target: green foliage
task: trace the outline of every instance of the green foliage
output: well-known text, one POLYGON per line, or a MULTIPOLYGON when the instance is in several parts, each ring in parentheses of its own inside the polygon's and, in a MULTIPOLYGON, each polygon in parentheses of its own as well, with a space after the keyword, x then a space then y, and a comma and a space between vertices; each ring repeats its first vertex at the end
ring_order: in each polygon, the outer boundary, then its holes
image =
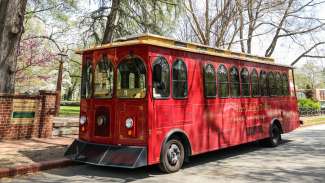
POLYGON ((316 101, 314 101, 310 99, 299 99, 298 102, 299 108, 310 108, 315 110, 319 110, 320 108, 320 103, 316 101))

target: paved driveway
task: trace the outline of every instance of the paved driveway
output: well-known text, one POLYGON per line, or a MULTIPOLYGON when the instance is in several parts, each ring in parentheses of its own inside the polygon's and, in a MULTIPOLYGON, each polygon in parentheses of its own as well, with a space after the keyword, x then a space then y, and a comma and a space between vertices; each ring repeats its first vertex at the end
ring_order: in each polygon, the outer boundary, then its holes
POLYGON ((157 167, 149 167, 133 170, 110 168, 101 168, 93 166, 84 165, 51 170, 44 172, 13 178, 15 179, 2 179, 0 182, 13 182, 17 183, 34 182, 48 183, 67 182, 89 183, 102 182, 160 182, 164 183, 175 182, 183 183, 192 182, 198 182, 202 183, 209 182, 286 182, 301 182, 305 183, 310 182, 325 182, 325 125, 298 129, 294 132, 283 136, 284 142, 282 145, 276 148, 263 148, 255 143, 240 146, 225 150, 209 153, 191 158, 191 163, 187 164, 181 171, 173 174, 162 174, 157 167))

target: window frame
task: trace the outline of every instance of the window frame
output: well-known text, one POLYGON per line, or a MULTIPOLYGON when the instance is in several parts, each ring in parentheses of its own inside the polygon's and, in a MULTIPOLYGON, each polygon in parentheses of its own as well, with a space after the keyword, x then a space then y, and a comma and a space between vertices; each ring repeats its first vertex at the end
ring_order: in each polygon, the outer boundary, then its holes
POLYGON ((171 85, 172 95, 173 99, 183 100, 184 99, 188 99, 189 92, 188 81, 188 69, 186 64, 182 58, 176 58, 173 62, 172 66, 171 79, 171 85), (175 63, 178 63, 176 62, 181 62, 183 63, 185 67, 186 81, 186 96, 182 97, 176 97, 174 93, 174 81, 178 81, 178 82, 181 80, 174 80, 174 67, 175 63))
POLYGON ((152 91, 152 96, 154 100, 165 100, 170 98, 171 96, 171 73, 170 64, 169 64, 167 59, 163 56, 157 56, 154 60, 151 65, 152 67, 152 89, 151 87, 152 91), (157 59, 162 59, 166 62, 168 66, 169 76, 169 82, 168 80, 169 88, 169 92, 168 97, 161 97, 157 98, 155 97, 153 92, 154 84, 154 79, 153 81, 154 73, 154 67, 155 63, 159 60, 157 59))
POLYGON ((228 98, 230 97, 230 93, 229 78, 229 73, 227 68, 224 64, 220 64, 218 67, 216 74, 217 72, 217 94, 219 98, 228 98), (222 68, 220 67, 224 67, 226 71, 226 75, 227 81, 225 82, 219 82, 219 70, 222 68), (220 84, 226 84, 227 86, 227 96, 223 97, 225 96, 220 96, 220 92, 219 90, 220 84))
POLYGON ((268 90, 267 76, 267 72, 264 70, 260 70, 259 78, 259 82, 260 96, 263 97, 269 97, 268 90), (261 81, 262 78, 265 79, 264 84, 265 82, 265 87, 262 88, 261 85, 262 82, 261 81), (262 96, 262 94, 262 90, 266 90, 265 94, 264 91, 262 96), (262 75, 264 76, 266 77, 262 77, 262 75))
POLYGON ((287 92, 282 94, 284 95, 282 96, 286 96, 286 97, 291 95, 290 90, 290 84, 288 76, 286 73, 283 73, 282 75, 281 73, 281 77, 283 82, 282 81, 283 87, 283 92, 287 92), (284 89, 285 86, 287 90, 284 89), (285 81, 283 80, 285 77, 285 81), (286 84, 285 82, 286 80, 286 84))
POLYGON ((250 74, 249 70, 245 67, 243 67, 242 69, 241 67, 240 76, 240 97, 247 98, 252 96, 251 87, 251 83, 250 74), (242 82, 243 78, 242 79, 243 74, 242 76, 243 71, 247 71, 248 75, 247 77, 248 81, 248 83, 244 83, 242 82), (250 94, 244 96, 243 93, 243 84, 247 84, 246 85, 248 84, 248 91, 249 89, 248 93, 250 94))
POLYGON ((251 97, 261 97, 260 83, 260 79, 259 74, 255 68, 253 68, 253 69, 250 73, 250 77, 251 93, 251 97), (256 84, 257 86, 257 90, 258 94, 256 95, 253 94, 253 84, 256 84), (252 76, 255 72, 257 80, 257 83, 253 83, 252 76))
POLYGON ((116 99, 123 100, 143 100, 147 98, 148 94, 148 71, 146 63, 143 58, 137 55, 127 55, 125 56, 120 58, 117 65, 116 66, 116 73, 115 86, 115 95, 114 95, 116 99), (117 90, 118 86, 118 73, 119 67, 123 61, 123 60, 130 59, 132 58, 135 58, 140 60, 143 63, 145 71, 145 80, 146 78, 144 85, 145 83, 144 87, 146 88, 145 96, 142 98, 130 98, 120 97, 116 94, 118 94, 117 90))
POLYGON ((282 84, 283 86, 283 83, 282 78, 280 73, 276 71, 275 74, 275 82, 277 83, 275 83, 277 91, 276 92, 276 96, 283 96, 283 91, 282 93, 283 88, 282 84))
POLYGON ((115 80, 118 80, 116 79, 115 78, 115 65, 113 63, 112 59, 110 59, 107 55, 103 54, 102 55, 96 62, 95 66, 93 70, 93 81, 94 79, 93 86, 93 98, 96 99, 113 99, 115 95, 115 80), (113 70, 113 79, 112 83, 113 85, 112 90, 111 97, 101 97, 95 96, 95 88, 96 74, 96 70, 98 65, 102 60, 103 58, 104 60, 104 56, 106 58, 113 70))
POLYGON ((240 74, 238 68, 236 66, 232 66, 232 68, 231 66, 228 73, 229 77, 229 81, 228 79, 229 87, 229 97, 232 98, 240 98, 241 96, 241 87, 240 74), (232 75, 231 73, 232 69, 235 69, 237 73, 238 81, 238 83, 236 82, 233 82, 232 79, 232 75), (232 87, 233 84, 236 84, 237 83, 238 87, 238 96, 236 96, 232 95, 233 88, 232 87))
POLYGON ((204 64, 203 69, 203 80, 204 94, 205 98, 212 99, 210 98, 214 99, 212 98, 217 98, 217 73, 213 64, 209 63, 205 63, 207 64, 204 64), (215 89, 215 95, 213 96, 207 96, 206 89, 207 89, 206 85, 207 83, 206 82, 206 70, 208 66, 211 66, 213 70, 214 75, 214 83, 213 82, 213 81, 210 81, 208 84, 212 84, 210 83, 215 84, 214 85, 215 89))
POLYGON ((82 64, 81 74, 81 87, 80 98, 81 100, 85 99, 89 99, 93 98, 94 88, 94 75, 93 58, 91 56, 87 56, 83 58, 85 59, 84 60, 82 64), (87 91, 84 95, 83 93, 84 79, 84 70, 85 66, 90 66, 91 72, 91 80, 89 81, 90 83, 90 87, 86 89, 90 89, 90 93, 88 97, 87 95, 87 91), (82 96, 85 95, 84 97, 82 96))
POLYGON ((274 73, 273 71, 269 71, 268 73, 267 71, 267 84, 268 92, 268 96, 272 97, 276 96, 276 92, 274 90, 276 89, 275 86, 276 85, 275 80, 274 73), (271 87, 270 82, 269 77, 272 76, 272 85, 271 87))

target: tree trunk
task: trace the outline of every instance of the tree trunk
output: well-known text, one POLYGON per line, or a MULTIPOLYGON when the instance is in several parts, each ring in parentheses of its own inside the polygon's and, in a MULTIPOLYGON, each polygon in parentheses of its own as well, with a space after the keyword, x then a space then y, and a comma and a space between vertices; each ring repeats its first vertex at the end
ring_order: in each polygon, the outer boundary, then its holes
POLYGON ((73 95, 76 89, 77 81, 79 80, 75 79, 74 78, 72 86, 68 88, 68 91, 67 91, 65 100, 71 101, 73 99, 73 95))
POLYGON ((28 0, 0 0, 0 93, 14 93, 14 89, 15 73, 17 59, 19 44, 23 31, 23 27, 24 17, 27 1, 28 0))
POLYGON ((113 41, 113 34, 117 24, 118 23, 119 15, 118 16, 120 5, 120 0, 112 0, 112 4, 110 13, 107 18, 106 26, 105 31, 103 37, 102 44, 104 44, 109 43, 113 41))

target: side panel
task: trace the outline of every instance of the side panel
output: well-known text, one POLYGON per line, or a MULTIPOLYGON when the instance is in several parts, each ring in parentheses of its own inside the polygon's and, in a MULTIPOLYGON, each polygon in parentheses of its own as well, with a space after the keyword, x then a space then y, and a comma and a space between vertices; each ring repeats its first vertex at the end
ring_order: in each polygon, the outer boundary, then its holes
MULTIPOLYGON (((187 99, 173 99, 171 94, 170 98, 157 100, 152 98, 152 94, 151 83, 149 89, 150 93, 149 104, 149 117, 150 125, 148 147, 148 164, 158 163, 160 158, 160 153, 163 141, 170 131, 177 129, 182 130, 188 137, 191 144, 191 149, 193 155, 232 146, 269 137, 269 129, 271 121, 276 118, 280 120, 285 133, 295 129, 299 126, 296 100, 295 97, 268 97, 258 97, 236 98, 232 97, 226 98, 214 98, 208 99, 204 97, 203 68, 206 63, 213 64, 216 70, 220 64, 225 65, 228 69, 235 65, 239 70, 245 66, 250 72, 254 69, 259 73, 262 69, 266 71, 277 71, 283 73, 288 73, 288 69, 281 67, 265 65, 254 63, 249 63, 242 61, 208 56, 171 50, 157 47, 151 47, 150 52, 150 59, 149 68, 158 56, 162 56, 166 58, 170 67, 171 79, 172 77, 172 65, 176 58, 180 58, 186 63, 188 71, 188 79, 189 95, 187 99)), ((152 67, 148 76, 152 78, 152 67)), ((170 86, 172 93, 172 82, 170 86)))

